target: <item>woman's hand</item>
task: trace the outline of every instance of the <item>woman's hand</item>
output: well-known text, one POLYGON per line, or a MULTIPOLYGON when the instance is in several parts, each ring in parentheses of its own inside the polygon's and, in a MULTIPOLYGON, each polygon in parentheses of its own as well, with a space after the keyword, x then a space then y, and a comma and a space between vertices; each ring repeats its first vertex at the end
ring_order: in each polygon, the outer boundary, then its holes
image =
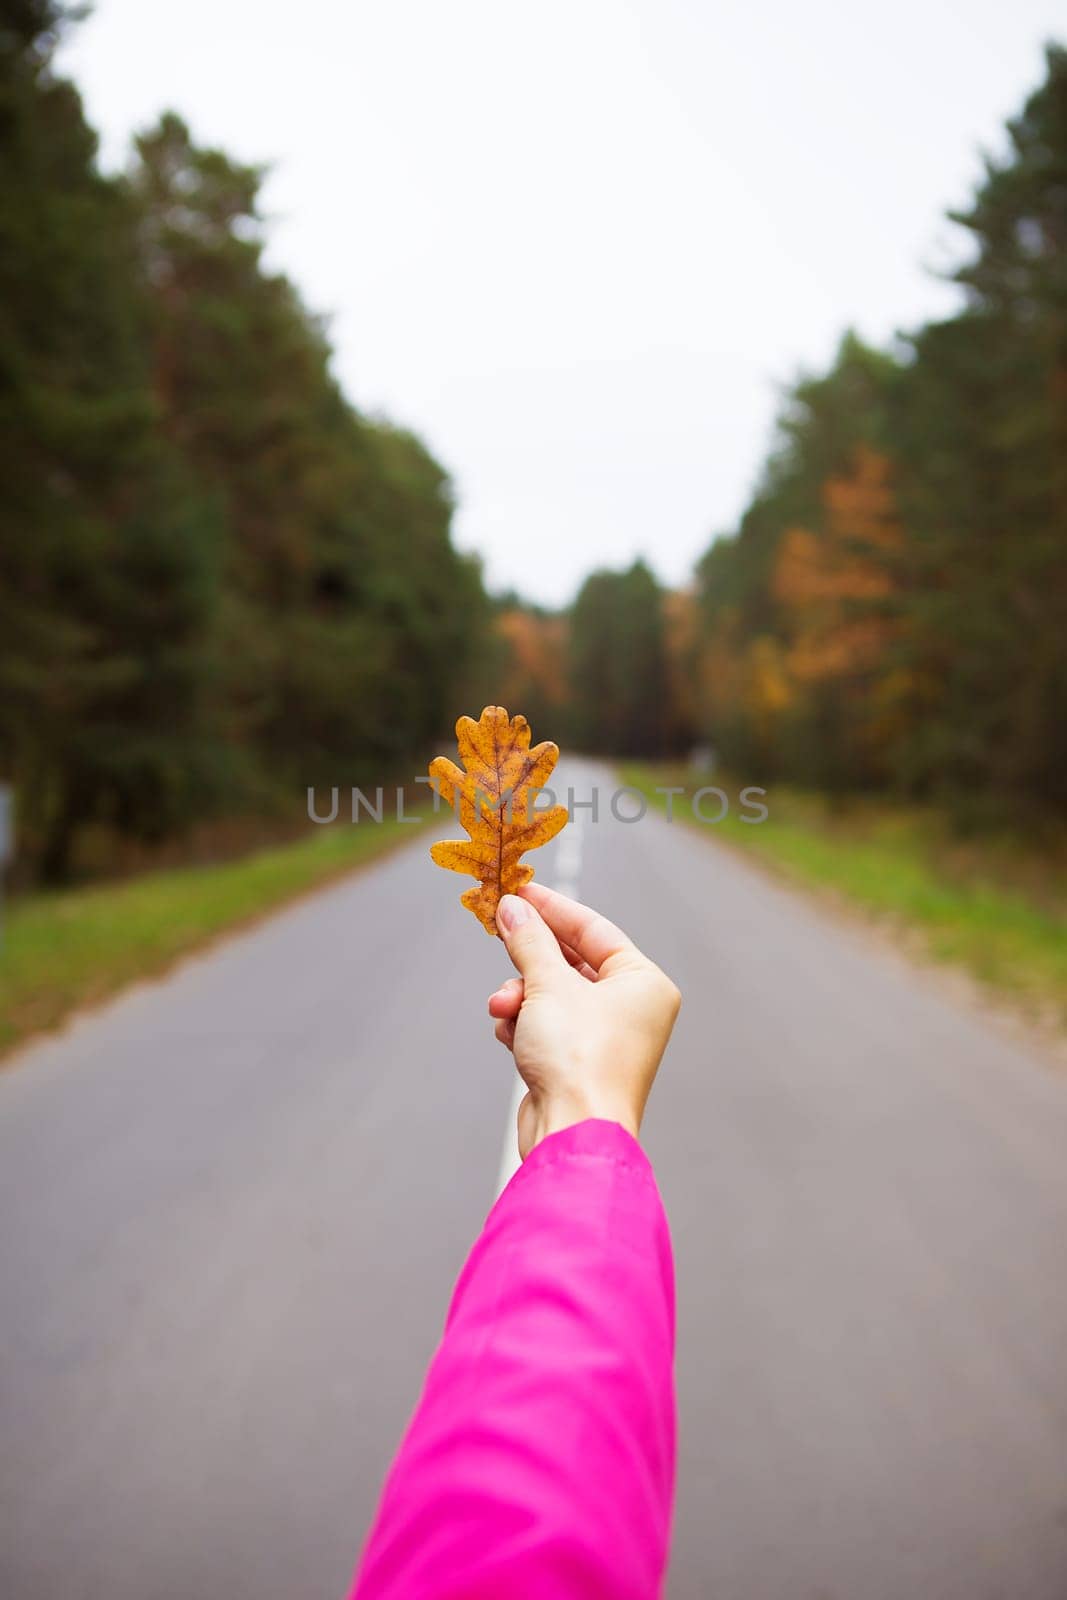
POLYGON ((528 1088, 518 1115, 519 1150, 523 1160, 546 1135, 592 1117, 616 1121, 636 1137, 655 1075, 681 1003, 680 991, 618 928, 597 913, 560 894, 532 882, 517 896, 503 896, 497 914, 497 928, 521 977, 506 982, 487 1002, 497 1038, 513 1051, 518 1071, 528 1088))

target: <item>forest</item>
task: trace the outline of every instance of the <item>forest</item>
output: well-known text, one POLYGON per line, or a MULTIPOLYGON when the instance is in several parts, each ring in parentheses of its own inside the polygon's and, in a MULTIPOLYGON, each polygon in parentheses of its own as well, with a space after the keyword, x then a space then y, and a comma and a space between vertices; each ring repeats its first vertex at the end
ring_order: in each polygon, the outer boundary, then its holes
POLYGON ((364 778, 407 761, 448 721, 466 663, 486 633, 488 608, 478 568, 451 545, 452 492, 446 472, 411 433, 363 418, 333 381, 326 330, 285 278, 265 270, 258 196, 263 174, 196 144, 179 116, 169 113, 139 138, 122 178, 103 177, 76 90, 49 70, 63 16, 55 5, 33 0, 7 12, 0 82, 0 361, 3 499, 0 508, 0 773, 15 785, 23 850, 47 880, 70 873, 80 833, 94 826, 153 842, 218 812, 285 813, 306 784, 364 778))
POLYGON ((288 279, 265 266, 260 170, 199 144, 176 111, 139 135, 122 175, 105 175, 76 89, 53 70, 55 46, 72 19, 54 0, 8 0, 0 33, 0 779, 14 788, 23 879, 57 883, 81 871, 88 837, 133 841, 149 850, 215 817, 291 820, 309 785, 376 781, 415 771, 458 714, 492 700, 526 712, 537 733, 603 756, 669 757, 708 744, 746 783, 789 781, 833 792, 870 791, 934 800, 959 820, 1051 815, 1067 797, 1067 51, 1049 47, 1046 77, 1008 128, 1008 149, 954 216, 972 242, 957 271, 961 309, 878 350, 846 333, 829 372, 801 377, 788 391, 765 467, 739 526, 714 537, 685 590, 665 591, 646 562, 589 575, 571 606, 555 613, 486 590, 478 562, 453 544, 454 493, 447 471, 410 431, 360 414, 332 375, 328 329, 288 279))
POLYGON ((958 314, 900 336, 883 351, 846 332, 829 371, 802 376, 786 393, 766 464, 738 527, 712 540, 686 591, 662 593, 647 566, 590 576, 566 619, 513 608, 497 621, 513 646, 513 699, 566 711, 579 744, 609 754, 672 755, 705 740, 747 782, 786 781, 831 792, 877 792, 936 802, 962 826, 987 820, 1024 829, 1026 820, 1064 812, 1067 796, 1067 51, 1049 47, 1046 77, 1007 129, 1007 156, 987 160, 979 190, 951 216, 971 241, 954 276, 962 297, 958 314))

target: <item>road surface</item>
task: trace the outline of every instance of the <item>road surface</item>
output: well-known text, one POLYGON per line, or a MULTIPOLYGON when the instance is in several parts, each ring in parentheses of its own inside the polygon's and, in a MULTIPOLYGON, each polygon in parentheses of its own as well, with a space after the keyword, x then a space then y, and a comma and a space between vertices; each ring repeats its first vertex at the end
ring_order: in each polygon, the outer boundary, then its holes
MULTIPOLYGON (((0 1593, 8 1600, 309 1600, 343 1593, 387 1463, 417 1394, 454 1278, 510 1159, 511 1062, 491 1037, 484 998, 506 973, 504 953, 457 904, 462 880, 431 868, 424 825, 407 848, 123 998, 28 1052, 0 1078, 0 1241, 3 1295, 0 1593)), ((645 1125, 678 1250, 681 1442, 671 1600, 1063 1600, 1067 1593, 1067 1083, 942 998, 924 981, 678 821, 621 825, 602 813, 542 852, 537 871, 610 911, 680 983, 686 1003, 645 1125)), ((576 789, 611 791, 608 771, 572 766, 576 789)))

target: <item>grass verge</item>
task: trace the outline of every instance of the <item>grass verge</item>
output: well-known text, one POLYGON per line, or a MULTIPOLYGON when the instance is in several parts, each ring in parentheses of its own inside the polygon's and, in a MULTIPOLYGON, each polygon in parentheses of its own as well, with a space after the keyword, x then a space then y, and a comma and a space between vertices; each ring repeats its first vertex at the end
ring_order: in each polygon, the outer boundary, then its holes
MULTIPOLYGON (((714 827, 693 822, 703 833, 769 865, 796 884, 825 892, 906 936, 910 945, 937 961, 956 964, 1000 998, 1010 999, 1029 1019, 1062 1028, 1067 1027, 1067 858, 1061 841, 1040 850, 1007 836, 959 839, 938 813, 865 800, 842 805, 813 794, 775 787, 767 793, 768 819, 757 825, 742 822, 736 812, 740 786, 718 775, 705 779, 671 766, 629 765, 622 769, 624 781, 643 791, 653 804, 665 805, 654 786, 681 783, 690 794, 703 784, 716 782, 732 800, 731 813, 714 827)), ((688 804, 680 795, 674 801, 676 817, 692 821, 688 804)))
POLYGON ((375 858, 412 835, 412 828, 387 817, 381 824, 323 826, 294 842, 221 864, 155 872, 126 882, 26 896, 4 907, 0 929, 0 1057, 32 1035, 55 1026, 79 1008, 100 1001, 131 982, 162 972, 176 959, 217 936, 375 858))

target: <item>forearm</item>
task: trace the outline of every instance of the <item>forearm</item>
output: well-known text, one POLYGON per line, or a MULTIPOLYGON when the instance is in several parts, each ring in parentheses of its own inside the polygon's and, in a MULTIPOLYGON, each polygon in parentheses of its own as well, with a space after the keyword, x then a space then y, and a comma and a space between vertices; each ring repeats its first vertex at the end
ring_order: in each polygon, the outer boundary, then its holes
POLYGON ((673 1267, 667 1225, 650 1166, 636 1142, 615 1123, 587 1122, 548 1138, 533 1151, 495 1207, 462 1273, 420 1404, 390 1475, 354 1590, 357 1600, 443 1600, 459 1596, 559 1597, 591 1594, 649 1600, 660 1591, 668 1544, 675 1458, 673 1267))

